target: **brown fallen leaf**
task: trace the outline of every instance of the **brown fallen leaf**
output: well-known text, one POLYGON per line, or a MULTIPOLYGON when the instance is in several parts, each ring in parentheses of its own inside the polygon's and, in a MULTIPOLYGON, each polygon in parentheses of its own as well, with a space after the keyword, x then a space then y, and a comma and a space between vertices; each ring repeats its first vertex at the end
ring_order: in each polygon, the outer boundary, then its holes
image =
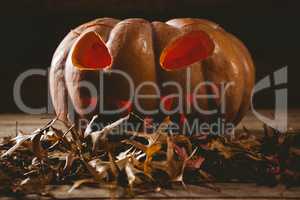
POLYGON ((41 145, 41 139, 42 133, 40 133, 33 135, 31 138, 32 146, 32 150, 33 152, 39 160, 46 160, 47 158, 47 153, 48 153, 41 145))
POLYGON ((26 141, 31 140, 31 139, 34 135, 35 134, 31 135, 26 135, 21 132, 19 132, 17 137, 13 138, 12 141, 15 141, 16 144, 3 154, 2 155, 1 157, 4 158, 2 157, 8 156, 10 155, 25 143, 26 141))

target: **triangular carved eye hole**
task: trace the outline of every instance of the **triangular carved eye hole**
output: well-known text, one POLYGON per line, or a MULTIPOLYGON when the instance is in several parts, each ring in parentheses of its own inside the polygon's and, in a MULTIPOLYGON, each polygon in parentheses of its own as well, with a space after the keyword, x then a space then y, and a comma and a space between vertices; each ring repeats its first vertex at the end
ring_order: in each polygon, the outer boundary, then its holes
POLYGON ((201 31, 192 31, 178 38, 166 47, 163 51, 160 57, 160 63, 162 67, 167 70, 172 70, 181 69, 189 66, 189 65, 207 58, 213 53, 214 48, 214 44, 210 37, 205 32, 201 31))
POLYGON ((80 69, 85 70, 94 70, 103 69, 111 65, 112 61, 112 58, 105 44, 102 40, 100 36, 100 35, 93 31, 86 33, 80 37, 75 46, 72 55, 72 61, 74 65, 75 66, 80 69))

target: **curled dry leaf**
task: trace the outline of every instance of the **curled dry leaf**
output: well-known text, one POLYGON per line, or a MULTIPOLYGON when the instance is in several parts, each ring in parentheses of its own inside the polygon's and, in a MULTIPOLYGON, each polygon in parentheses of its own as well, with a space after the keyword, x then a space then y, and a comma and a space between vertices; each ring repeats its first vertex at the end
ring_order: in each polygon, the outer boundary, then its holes
POLYGON ((229 147, 224 145, 224 143, 219 139, 215 139, 213 140, 209 143, 207 145, 208 150, 215 150, 219 152, 219 154, 223 155, 226 159, 228 159, 232 157, 233 153, 232 149, 229 147))
MULTIPOLYGON (((93 148, 91 149, 95 150, 99 142, 100 141, 104 141, 109 133, 115 128, 119 126, 129 119, 130 115, 128 115, 104 127, 102 130, 98 131, 90 132, 91 128, 88 128, 91 126, 90 123, 87 129, 84 134, 84 136, 85 138, 89 136, 90 136, 92 140, 93 148)), ((97 117, 93 117, 93 120, 97 119, 95 118, 97 117)))
POLYGON ((41 138, 42 134, 40 133, 36 134, 31 137, 32 146, 32 150, 34 154, 35 154, 37 158, 41 160, 45 160, 47 158, 47 154, 48 152, 42 147, 41 142, 41 138))
POLYGON ((10 155, 20 147, 27 141, 31 139, 34 135, 26 135, 21 132, 19 132, 17 137, 13 138, 12 141, 15 141, 16 144, 3 154, 2 155, 1 157, 9 156, 10 155))
POLYGON ((66 172, 70 171, 71 168, 74 161, 80 158, 73 153, 74 152, 69 152, 65 158, 65 164, 63 168, 64 172, 66 172))
POLYGON ((143 171, 139 170, 140 169, 135 168, 132 162, 132 160, 130 157, 127 163, 126 161, 125 168, 125 170, 128 180, 130 186, 132 187, 134 183, 140 183, 142 182, 138 176, 136 175, 139 174, 143 174, 143 171))
POLYGON ((190 168, 191 169, 199 169, 204 161, 205 159, 201 156, 196 156, 194 159, 193 156, 197 150, 196 148, 190 156, 189 157, 184 147, 179 147, 178 145, 174 144, 174 147, 175 151, 177 154, 181 159, 182 160, 186 161, 186 167, 190 168))

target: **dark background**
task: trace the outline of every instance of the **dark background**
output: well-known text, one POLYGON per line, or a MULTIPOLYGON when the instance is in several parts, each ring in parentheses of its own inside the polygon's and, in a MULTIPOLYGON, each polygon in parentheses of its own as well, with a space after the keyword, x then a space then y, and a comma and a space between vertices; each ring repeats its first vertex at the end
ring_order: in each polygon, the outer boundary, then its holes
MULTIPOLYGON (((1 91, 0 102, 0 112, 20 112, 13 100, 13 85, 18 75, 28 69, 35 68, 46 69, 50 65, 52 56, 58 44, 70 30, 80 24, 99 17, 108 17, 123 18, 141 17, 151 20, 164 20, 181 17, 191 17, 204 18, 214 21, 230 32, 236 35, 244 42, 251 52, 256 65, 257 81, 281 67, 288 66, 288 86, 288 99, 290 108, 300 107, 299 83, 300 53, 300 33, 299 29, 300 23, 300 7, 296 0, 279 1, 263 0, 259 1, 223 0, 146 0, 19 0, 6 0, 1 2, 0 13, 0 24, 1 28, 0 35, 0 87, 1 91)), ((37 77, 26 81, 23 87, 22 96, 27 105, 32 105, 37 107, 46 105, 47 95, 47 79, 37 77)), ((255 100, 256 106, 262 108, 271 108, 274 104, 274 92, 270 89, 258 94, 255 100)))

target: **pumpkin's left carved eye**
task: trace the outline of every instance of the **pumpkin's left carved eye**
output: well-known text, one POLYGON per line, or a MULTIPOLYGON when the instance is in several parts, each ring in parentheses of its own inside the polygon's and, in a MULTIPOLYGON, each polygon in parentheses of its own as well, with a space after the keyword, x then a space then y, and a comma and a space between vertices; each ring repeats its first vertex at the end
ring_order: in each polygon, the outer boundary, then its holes
POLYGON ((75 46, 72 55, 72 61, 75 67, 80 68, 78 69, 92 70, 103 69, 111 65, 112 61, 112 58, 105 44, 102 40, 100 36, 100 35, 93 31, 86 33, 80 37, 75 46))
POLYGON ((207 58, 213 53, 214 48, 214 44, 210 37, 205 32, 201 31, 192 31, 178 38, 166 47, 163 51, 160 57, 160 63, 162 67, 167 70, 173 70, 185 68, 189 65, 207 58))

